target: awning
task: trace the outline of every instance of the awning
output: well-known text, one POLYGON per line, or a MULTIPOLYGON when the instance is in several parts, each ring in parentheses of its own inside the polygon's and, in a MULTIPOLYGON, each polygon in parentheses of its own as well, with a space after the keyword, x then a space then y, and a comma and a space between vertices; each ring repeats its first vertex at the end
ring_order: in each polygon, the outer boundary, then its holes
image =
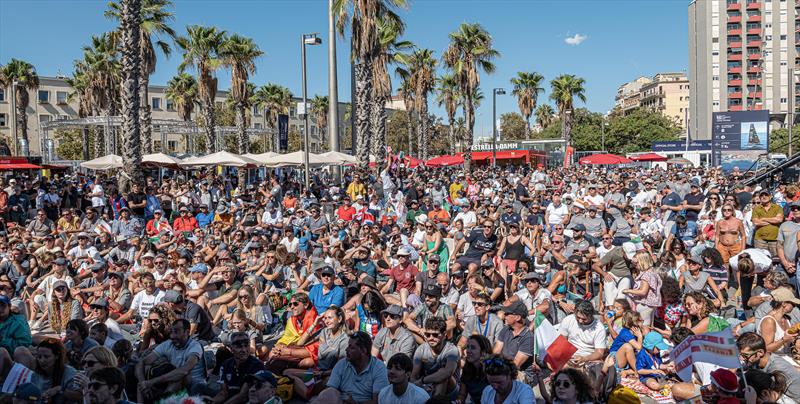
POLYGON ((655 153, 646 153, 639 155, 631 156, 630 159, 634 161, 645 162, 662 162, 667 160, 668 158, 655 153))
POLYGON ((0 170, 21 170, 40 169, 43 167, 36 165, 28 163, 10 163, 8 164, 0 164, 0 170))
MULTIPOLYGON (((530 154, 528 150, 504 150, 502 151, 497 151, 496 156, 497 160, 502 160, 525 159, 527 163, 530 154)), ((493 157, 493 153, 489 151, 489 152, 481 151, 483 152, 472 152, 472 161, 480 161, 487 160, 491 161, 493 157)))
POLYGON ((427 161, 426 165, 430 167, 442 167, 449 166, 460 165, 464 163, 463 157, 459 155, 441 155, 443 156, 438 156, 427 161))
POLYGON ((627 164, 632 162, 632 160, 625 157, 612 154, 597 154, 584 157, 579 160, 579 164, 598 165, 608 165, 627 164))

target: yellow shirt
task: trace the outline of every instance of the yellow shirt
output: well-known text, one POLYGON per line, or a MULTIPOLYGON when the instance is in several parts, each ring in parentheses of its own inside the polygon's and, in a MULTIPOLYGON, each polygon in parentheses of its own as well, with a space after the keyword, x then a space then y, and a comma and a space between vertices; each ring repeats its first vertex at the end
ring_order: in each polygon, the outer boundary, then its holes
POLYGON ((464 189, 464 187, 462 183, 457 182, 450 185, 449 190, 451 200, 455 200, 459 196, 456 194, 460 191, 464 189))
POLYGON ((364 184, 362 183, 351 182, 348 186, 346 192, 350 199, 354 201, 357 195, 361 195, 366 196, 366 190, 364 184))

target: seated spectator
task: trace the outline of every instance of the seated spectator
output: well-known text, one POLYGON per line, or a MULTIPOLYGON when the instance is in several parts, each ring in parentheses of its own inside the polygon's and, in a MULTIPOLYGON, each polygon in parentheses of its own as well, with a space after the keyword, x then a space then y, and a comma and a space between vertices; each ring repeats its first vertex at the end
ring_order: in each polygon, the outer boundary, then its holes
POLYGON ((309 368, 314 366, 318 351, 319 341, 313 341, 313 335, 319 327, 317 320, 317 313, 306 294, 302 293, 294 294, 289 303, 291 315, 288 320, 283 334, 269 353, 268 369, 281 375, 284 369, 298 367, 309 368))
POLYGON ((324 312, 329 306, 334 305, 341 307, 344 306, 344 291, 341 287, 334 284, 336 274, 332 267, 326 265, 320 272, 321 278, 321 282, 310 289, 308 296, 318 313, 324 312))
POLYGON ((500 355, 504 358, 513 362, 517 370, 527 371, 529 368, 531 372, 526 372, 526 377, 532 377, 534 369, 534 337, 533 333, 528 325, 528 311, 525 305, 521 302, 517 301, 508 306, 504 306, 503 309, 505 326, 499 334, 493 348, 493 354, 500 355))
POLYGON ((669 367, 662 364, 661 352, 670 349, 669 345, 664 341, 662 336, 657 331, 651 331, 643 338, 642 347, 636 354, 636 370, 639 376, 639 380, 649 388, 654 391, 659 391, 668 383, 666 378, 669 367))
POLYGON ((242 332, 234 332, 230 339, 230 348, 233 354, 231 358, 222 363, 220 371, 221 390, 211 399, 215 403, 223 403, 227 402, 238 403, 244 402, 249 394, 250 386, 246 380, 248 375, 252 375, 265 370, 264 364, 251 354, 250 347, 250 340, 247 334, 242 332))
POLYGON ((86 398, 87 404, 106 404, 110 403, 123 404, 132 404, 130 401, 123 399, 126 385, 126 378, 124 373, 119 368, 112 366, 97 369, 89 373, 89 380, 86 398))
POLYGON ((800 400, 800 371, 784 359, 767 351, 766 345, 763 338, 758 334, 751 332, 747 332, 737 338, 737 344, 742 364, 745 368, 762 370, 769 373, 777 371, 782 372, 786 379, 786 385, 785 396, 796 401, 800 400))
POLYGON ((198 342, 189 336, 189 321, 177 318, 171 326, 170 339, 160 344, 137 364, 136 375, 139 382, 138 390, 139 394, 137 401, 142 402, 147 399, 161 396, 171 382, 182 380, 186 380, 185 386, 190 390, 197 385, 203 385, 205 381, 205 365, 203 349, 198 342), (160 360, 166 360, 170 368, 158 376, 154 376, 154 369, 158 367, 163 369, 164 365, 158 364, 160 360))
POLYGON ((378 359, 370 355, 370 350, 372 342, 368 334, 361 332, 357 332, 350 336, 346 358, 339 360, 335 366, 327 383, 328 388, 324 390, 311 402, 321 404, 331 403, 335 404, 351 402, 377 402, 380 392, 389 385, 386 366, 378 359))
POLYGON ((455 321, 453 312, 449 305, 442 304, 440 300, 441 296, 441 288, 437 285, 429 285, 423 292, 425 304, 420 305, 410 314, 406 315, 404 322, 409 331, 413 333, 418 344, 422 344, 426 339, 423 334, 423 327, 429 318, 437 317, 445 319, 448 336, 455 327, 455 321))
POLYGON ((488 339, 492 347, 496 341, 504 326, 503 321, 496 314, 489 312, 489 307, 491 302, 490 297, 485 293, 481 292, 471 301, 474 307, 475 315, 466 317, 464 321, 463 331, 459 340, 458 345, 463 351, 467 344, 469 337, 473 335, 482 335, 488 339))
POLYGON ((419 346, 414 354, 414 365, 411 377, 413 382, 420 385, 435 396, 441 395, 451 397, 457 392, 458 383, 455 378, 460 359, 460 354, 458 348, 446 339, 447 323, 442 317, 430 317, 425 321, 424 330, 424 336, 426 343, 419 346))
POLYGON ((417 346, 414 336, 403 324, 403 309, 397 305, 391 305, 382 311, 383 325, 378 332, 373 341, 371 352, 372 356, 380 358, 385 361, 398 353, 402 353, 412 357, 417 346))
POLYGON ((17 347, 29 346, 32 342, 30 329, 24 315, 11 312, 11 301, 9 297, 5 295, 0 295, 0 348, 6 349, 9 353, 13 353, 17 347))
POLYGON ((605 358, 607 345, 607 333, 601 322, 595 318, 595 309, 591 302, 587 301, 580 301, 575 308, 575 313, 568 316, 562 321, 559 330, 560 334, 567 338, 570 343, 577 349, 570 362, 577 368, 582 368, 591 362, 600 361, 605 358))
POLYGON ((479 334, 474 334, 468 337, 464 350, 465 351, 463 369, 461 373, 459 391, 457 401, 461 403, 465 403, 468 397, 472 402, 476 403, 480 402, 482 392, 489 383, 484 370, 484 360, 488 358, 492 353, 492 346, 487 337, 479 334))
POLYGON ((277 396, 277 392, 278 382, 274 375, 269 371, 263 370, 252 375, 246 376, 245 380, 248 384, 250 386, 248 390, 248 404, 283 404, 281 398, 277 396))
POLYGON ((570 368, 566 368, 559 371, 551 377, 549 389, 550 397, 554 403, 566 403, 587 404, 596 402, 594 390, 590 381, 585 374, 576 369, 570 368))
POLYGON ((534 393, 531 387, 517 379, 518 370, 513 361, 500 356, 496 356, 484 361, 484 367, 489 385, 483 391, 481 398, 481 403, 494 403, 523 404, 532 403, 536 401, 534 393))
POLYGON ((378 401, 381 404, 425 404, 431 396, 424 389, 410 382, 412 376, 413 366, 412 359, 403 353, 398 353, 390 358, 387 365, 387 377, 390 385, 383 388, 379 394, 378 401))
POLYGON ((75 319, 69 321, 66 326, 65 348, 67 355, 68 363, 76 369, 82 369, 81 364, 81 358, 83 358, 86 352, 95 347, 99 346, 98 342, 89 337, 89 328, 86 322, 81 319, 75 319))

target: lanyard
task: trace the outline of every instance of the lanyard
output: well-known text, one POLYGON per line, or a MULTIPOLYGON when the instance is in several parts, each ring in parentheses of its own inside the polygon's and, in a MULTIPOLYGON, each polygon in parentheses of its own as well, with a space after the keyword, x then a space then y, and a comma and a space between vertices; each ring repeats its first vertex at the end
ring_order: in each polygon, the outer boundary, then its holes
MULTIPOLYGON (((488 328, 490 321, 490 319, 488 315, 487 316, 487 321, 483 331, 482 330, 482 335, 486 337, 488 332, 488 328)), ((477 329, 480 331, 481 326, 480 321, 478 316, 476 316, 477 329)))

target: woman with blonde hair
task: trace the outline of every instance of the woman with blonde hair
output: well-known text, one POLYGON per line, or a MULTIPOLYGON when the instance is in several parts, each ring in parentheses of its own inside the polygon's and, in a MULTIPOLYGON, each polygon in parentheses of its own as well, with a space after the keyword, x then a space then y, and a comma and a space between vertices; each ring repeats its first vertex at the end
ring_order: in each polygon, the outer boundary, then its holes
POLYGON ((656 308, 661 307, 661 292, 662 280, 654 268, 654 262, 650 253, 645 251, 639 251, 635 255, 632 261, 632 273, 634 276, 634 289, 626 289, 621 292, 625 294, 635 303, 635 309, 641 316, 644 325, 648 327, 652 325, 656 308))

